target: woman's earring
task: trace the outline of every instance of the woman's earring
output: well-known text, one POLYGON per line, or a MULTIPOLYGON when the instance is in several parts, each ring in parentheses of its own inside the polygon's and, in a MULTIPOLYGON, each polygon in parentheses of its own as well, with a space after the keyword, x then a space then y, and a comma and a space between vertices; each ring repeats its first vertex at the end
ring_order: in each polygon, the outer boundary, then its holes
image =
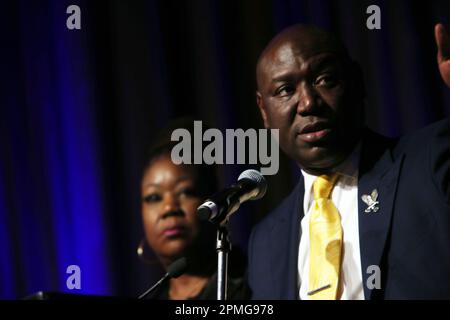
POLYGON ((158 262, 156 258, 152 255, 148 254, 149 249, 145 238, 146 237, 142 238, 137 248, 137 254, 140 260, 147 264, 152 264, 150 265, 157 264, 158 264, 158 262))

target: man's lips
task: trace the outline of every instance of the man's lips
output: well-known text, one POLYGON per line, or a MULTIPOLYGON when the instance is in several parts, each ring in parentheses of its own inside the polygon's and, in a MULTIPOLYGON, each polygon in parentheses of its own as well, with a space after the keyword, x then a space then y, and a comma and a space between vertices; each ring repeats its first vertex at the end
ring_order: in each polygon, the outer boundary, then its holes
POLYGON ((327 138, 327 136, 331 133, 332 129, 331 125, 327 122, 319 121, 320 122, 316 122, 305 125, 300 131, 299 134, 300 139, 306 142, 310 143, 314 142, 318 142, 327 138))

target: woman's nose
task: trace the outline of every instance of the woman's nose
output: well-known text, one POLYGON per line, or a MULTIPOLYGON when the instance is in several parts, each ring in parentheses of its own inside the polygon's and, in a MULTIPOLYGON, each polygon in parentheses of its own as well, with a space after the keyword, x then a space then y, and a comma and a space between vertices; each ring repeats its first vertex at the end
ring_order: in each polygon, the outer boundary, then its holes
POLYGON ((163 218, 176 215, 182 215, 183 213, 181 209, 180 203, 178 198, 175 195, 169 194, 164 197, 163 208, 163 218))

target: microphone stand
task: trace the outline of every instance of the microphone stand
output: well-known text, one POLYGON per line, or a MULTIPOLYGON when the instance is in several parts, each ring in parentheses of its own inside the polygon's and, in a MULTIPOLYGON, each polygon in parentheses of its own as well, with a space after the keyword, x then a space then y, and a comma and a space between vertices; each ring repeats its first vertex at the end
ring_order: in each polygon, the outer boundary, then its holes
POLYGON ((228 234, 228 227, 227 225, 228 221, 226 221, 220 225, 217 231, 216 249, 218 257, 218 264, 217 271, 218 269, 217 282, 217 300, 227 300, 227 293, 228 271, 228 255, 231 250, 231 245, 228 234))

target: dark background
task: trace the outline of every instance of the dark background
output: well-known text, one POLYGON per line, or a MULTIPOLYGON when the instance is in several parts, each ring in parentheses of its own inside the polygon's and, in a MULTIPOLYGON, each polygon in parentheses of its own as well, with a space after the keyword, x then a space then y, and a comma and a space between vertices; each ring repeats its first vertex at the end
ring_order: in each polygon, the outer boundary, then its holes
MULTIPOLYGON (((82 1, 78 0, 22 1, 2 3, 0 27, 1 41, 0 196, 0 298, 19 298, 39 290, 66 291, 67 265, 79 265, 82 271, 82 293, 134 296, 159 277, 161 270, 157 263, 146 265, 136 257, 136 248, 143 235, 140 218, 140 178, 146 149, 157 131, 175 117, 190 115, 214 128, 263 128, 255 101, 254 67, 259 53, 271 37, 285 27, 295 23, 311 23, 334 30, 346 43, 352 56, 362 64, 368 93, 367 124, 371 128, 391 137, 407 133, 450 115, 450 90, 444 86, 437 69, 433 28, 435 23, 443 22, 450 27, 450 1, 327 1, 323 0, 207 1, 82 1), (66 29, 66 7, 76 3, 81 9, 82 30, 66 29), (372 4, 380 5, 382 30, 366 29, 366 8, 372 4)), ((269 192, 263 200, 245 205, 232 219, 232 241, 245 251, 251 227, 289 193, 300 172, 296 166, 282 156, 278 175, 269 177, 269 192)), ((224 165, 220 169, 220 180, 223 185, 233 183, 244 166, 224 165)))

